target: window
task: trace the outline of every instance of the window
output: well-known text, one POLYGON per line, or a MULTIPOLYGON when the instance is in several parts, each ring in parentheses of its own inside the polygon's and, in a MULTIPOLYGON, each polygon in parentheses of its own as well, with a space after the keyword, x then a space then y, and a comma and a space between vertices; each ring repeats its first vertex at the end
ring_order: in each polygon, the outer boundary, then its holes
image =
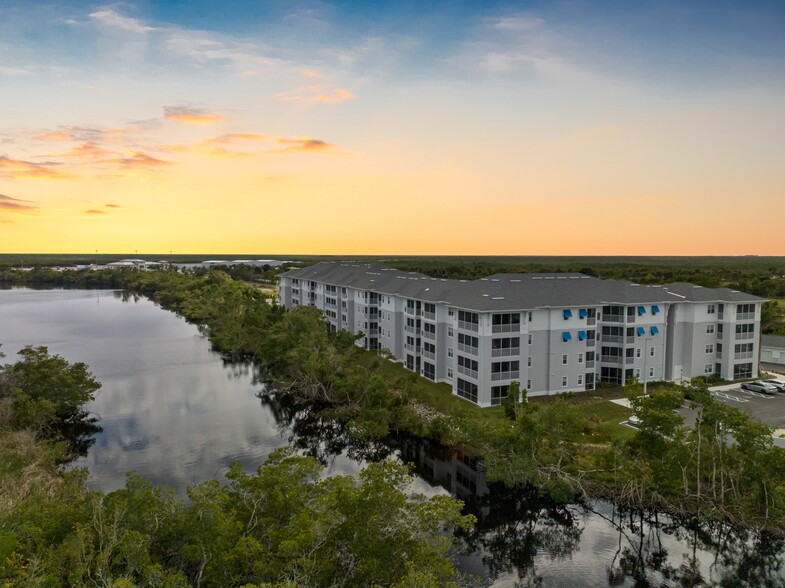
POLYGON ((562 333, 562 338, 563 342, 568 342, 572 340, 572 336, 570 332, 568 331, 566 331, 562 333))
POLYGON ((640 358, 641 356, 641 350, 642 349, 638 348, 636 350, 636 358, 640 358))
POLYGON ((572 318, 573 315, 571 310, 569 309, 564 309, 563 312, 563 316, 564 320, 568 320, 568 319, 572 318))
POLYGON ((528 367, 532 367, 532 358, 530 355, 528 358, 527 365, 528 367))
POLYGON ((458 328, 466 330, 478 331, 479 318, 479 314, 466 311, 458 311, 458 328))
POLYGON ((465 351, 470 353, 477 354, 478 350, 478 337, 467 335, 459 332, 458 337, 458 347, 459 351, 465 351))
POLYGON ((520 337, 510 337, 508 338, 500 338, 492 339, 492 356, 498 357, 499 356, 506 356, 519 355, 520 351, 520 337))
POLYGON ((453 337, 453 327, 449 326, 451 327, 448 327, 448 337, 453 337))
POLYGON ((449 310, 448 308, 448 316, 452 317, 453 315, 454 317, 454 311, 451 307, 449 310))
POLYGON ((655 369, 654 367, 650 367, 649 370, 649 378, 653 378, 654 376, 655 369))
POLYGON ((567 387, 568 385, 568 378, 567 376, 563 376, 562 379, 562 387, 567 387))
POLYGON ((706 374, 706 375, 714 373, 713 364, 709 363, 711 364, 705 364, 704 367, 704 374, 706 374))
POLYGON ((706 326, 706 334, 714 334, 715 332, 715 326, 714 324, 710 324, 706 326))
POLYGON ((436 313, 435 312, 435 304, 429 303, 425 303, 424 302, 423 307, 424 312, 432 314, 436 313))
POLYGON ((491 366, 491 380, 505 380, 514 379, 519 377, 519 361, 503 361, 501 362, 494 362, 491 366))
POLYGON ((638 306, 637 308, 637 312, 639 316, 646 314, 646 310, 644 306, 638 306))
POLYGON ((578 356, 578 364, 583 364, 584 356, 584 354, 583 353, 579 353, 578 356))
POLYGON ((587 318, 589 314, 588 311, 588 309, 582 308, 580 309, 579 310, 579 318, 587 318))
POLYGON ((583 374, 579 374, 577 377, 577 385, 583 385, 583 378, 584 378, 583 374))
POLYGON ((533 380, 529 379, 527 381, 527 391, 531 390, 532 385, 532 381, 533 380))
POLYGON ((528 337, 528 344, 531 345, 533 339, 532 334, 529 334, 528 337))
POLYGON ((645 328, 643 327, 637 327, 636 330, 637 335, 639 336, 643 336, 645 333, 645 328))
POLYGON ((447 351, 447 356, 450 358, 454 357, 453 348, 448 348, 447 351))
POLYGON ((428 362, 423 362, 423 376, 431 380, 435 380, 435 365, 428 362))
POLYGON ((563 365, 567 365, 568 363, 568 356, 569 355, 565 354, 562 357, 562 363, 563 365))
POLYGON ((737 379, 752 378, 752 363, 743 363, 734 365, 733 379, 737 379))
POLYGON ((635 374, 636 378, 640 379, 641 375, 641 370, 640 368, 636 368, 635 370, 635 374))
POLYGON ((453 377, 453 372, 452 368, 448 368, 447 371, 447 377, 450 379, 454 378, 453 377))
MULTIPOLYGON (((435 335, 436 331, 436 325, 430 323, 424 322, 423 321, 422 326, 424 332, 429 333, 435 335)), ((411 319, 407 319, 407 321, 409 320, 413 320, 411 319)))
POLYGON ((707 344, 705 347, 705 352, 706 354, 710 354, 714 353, 714 345, 712 344, 707 344))
POLYGON ((478 370, 478 363, 477 361, 461 355, 459 355, 457 359, 459 370, 460 373, 464 367, 464 371, 462 373, 470 372, 474 372, 476 378, 476 373, 478 370))
POLYGON ((457 391, 458 395, 475 403, 477 403, 478 393, 478 388, 477 384, 472 383, 462 379, 458 377, 457 386, 457 391))
POLYGON ((650 357, 655 357, 655 347, 651 347, 649 350, 650 357))
POLYGON ((715 314, 716 309, 714 304, 709 304, 707 307, 707 314, 715 314))
POLYGON ((496 314, 492 315, 492 332, 496 333, 503 332, 518 332, 520 329, 520 313, 507 313, 505 314, 496 314))
POLYGON ((499 386, 492 386, 491 391, 491 405, 498 405, 502 402, 500 401, 507 396, 509 391, 509 385, 503 385, 499 386))
POLYGON ((528 322, 532 322, 533 318, 533 312, 529 312, 528 315, 528 322))
POLYGON ((659 313, 660 311, 659 306, 655 305, 654 304, 651 308, 653 316, 659 313))

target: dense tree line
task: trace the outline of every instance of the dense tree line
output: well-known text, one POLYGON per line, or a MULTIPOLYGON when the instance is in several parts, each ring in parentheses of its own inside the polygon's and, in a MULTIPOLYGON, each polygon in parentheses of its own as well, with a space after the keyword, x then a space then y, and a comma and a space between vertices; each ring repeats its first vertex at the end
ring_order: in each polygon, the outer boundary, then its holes
POLYGON ((153 586, 171 588, 192 586, 243 587, 391 586, 400 588, 458 586, 464 583, 447 555, 455 538, 444 529, 470 528, 474 517, 461 515, 461 503, 443 495, 431 498, 407 494, 411 479, 407 467, 393 459, 368 465, 356 479, 346 476, 322 476, 323 466, 314 458, 297 455, 290 449, 277 450, 251 475, 235 463, 227 474, 228 482, 208 481, 189 487, 187 502, 175 497, 173 493, 131 474, 124 489, 106 494, 86 489, 86 470, 62 467, 73 455, 67 437, 74 420, 86 417, 83 406, 100 387, 83 364, 71 364, 41 347, 22 349, 20 361, 0 367, 0 585, 7 587, 101 586, 116 587, 153 586))

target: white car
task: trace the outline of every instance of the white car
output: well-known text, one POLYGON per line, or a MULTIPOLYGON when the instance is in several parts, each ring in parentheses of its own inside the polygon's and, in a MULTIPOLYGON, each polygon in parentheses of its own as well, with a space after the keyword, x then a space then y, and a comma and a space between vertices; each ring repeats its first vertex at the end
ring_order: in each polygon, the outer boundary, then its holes
POLYGON ((632 415, 627 419, 627 423, 632 426, 638 428, 641 423, 641 419, 636 415, 632 415))
POLYGON ((785 392, 785 383, 779 381, 777 380, 772 379, 768 380, 764 380, 764 382, 770 384, 776 388, 778 393, 779 392, 785 392))
POLYGON ((758 392, 766 394, 774 394, 777 392, 777 388, 773 385, 769 383, 762 381, 755 381, 753 382, 746 382, 741 385, 741 389, 746 390, 758 392))

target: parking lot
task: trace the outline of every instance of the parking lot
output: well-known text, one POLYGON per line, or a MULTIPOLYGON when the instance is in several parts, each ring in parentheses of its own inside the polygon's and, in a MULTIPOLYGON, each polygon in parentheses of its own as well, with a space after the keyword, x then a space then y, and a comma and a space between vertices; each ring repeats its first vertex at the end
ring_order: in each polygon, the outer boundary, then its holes
MULTIPOLYGON (((770 395, 742 389, 737 385, 730 385, 710 389, 712 394, 717 399, 729 405, 749 413, 760 420, 778 429, 785 429, 785 394, 781 393, 770 395)), ((685 423, 691 425, 695 418, 694 412, 685 406, 680 409, 680 413, 685 417, 685 423)))

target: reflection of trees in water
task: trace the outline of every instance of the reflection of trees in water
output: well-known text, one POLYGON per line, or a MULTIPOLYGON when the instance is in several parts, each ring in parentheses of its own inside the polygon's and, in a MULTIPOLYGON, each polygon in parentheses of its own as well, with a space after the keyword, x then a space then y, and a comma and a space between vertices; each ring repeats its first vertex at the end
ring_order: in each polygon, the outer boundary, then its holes
POLYGON ((785 583, 783 552, 785 545, 782 537, 775 537, 769 533, 739 529, 723 523, 682 520, 654 511, 628 510, 613 511, 610 517, 590 508, 593 514, 602 518, 618 531, 618 547, 611 562, 607 564, 608 583, 612 586, 624 585, 629 578, 637 586, 659 585, 680 586, 707 586, 728 587, 745 586, 782 587, 785 583), (674 565, 667 545, 678 545, 682 561, 679 565, 674 565))
POLYGON ((275 385, 269 382, 257 394, 263 406, 270 410, 281 430, 288 431, 287 442, 296 449, 327 464, 336 455, 345 454, 354 461, 379 461, 391 455, 391 448, 384 442, 365 442, 352 437, 347 426, 336 419, 330 417, 327 407, 296 401, 289 395, 275 393, 275 385))
POLYGON ((68 448, 69 459, 73 458, 86 456, 88 451, 96 442, 95 435, 104 431, 97 423, 98 419, 85 411, 80 411, 74 418, 64 421, 57 426, 58 434, 61 435, 68 448))

